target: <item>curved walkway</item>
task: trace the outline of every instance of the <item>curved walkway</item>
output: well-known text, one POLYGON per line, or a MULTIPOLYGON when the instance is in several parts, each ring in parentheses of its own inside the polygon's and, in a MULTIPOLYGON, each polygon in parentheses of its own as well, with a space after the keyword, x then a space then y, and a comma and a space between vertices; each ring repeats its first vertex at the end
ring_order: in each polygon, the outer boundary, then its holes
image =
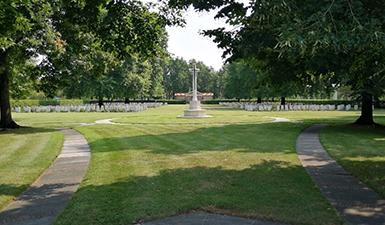
POLYGON ((321 144, 319 138, 319 132, 325 125, 315 125, 304 130, 298 137, 296 146, 300 161, 324 195, 346 221, 348 224, 357 225, 385 225, 385 200, 383 200, 373 191, 348 173, 334 160, 330 157, 321 144))
POLYGON ((0 213, 0 225, 51 225, 67 204, 71 197, 77 189, 85 174, 90 160, 90 150, 87 142, 83 136, 75 130, 69 129, 61 129, 64 134, 64 144, 61 153, 54 162, 27 190, 0 213))

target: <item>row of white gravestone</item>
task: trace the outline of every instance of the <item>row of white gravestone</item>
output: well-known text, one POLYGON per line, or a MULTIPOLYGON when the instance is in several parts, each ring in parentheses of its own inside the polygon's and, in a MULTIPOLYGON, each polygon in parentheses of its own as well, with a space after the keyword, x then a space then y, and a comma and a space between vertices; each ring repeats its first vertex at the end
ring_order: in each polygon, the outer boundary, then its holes
POLYGON ((250 103, 244 102, 221 102, 218 104, 232 108, 238 108, 243 109, 249 111, 302 111, 344 111, 359 110, 358 104, 353 106, 349 104, 345 105, 343 104, 338 105, 328 104, 309 104, 293 103, 289 103, 285 105, 276 104, 272 103, 254 103, 248 102, 250 103))
POLYGON ((105 103, 104 106, 100 107, 96 104, 73 105, 47 106, 25 106, 21 107, 19 106, 13 107, 12 111, 17 113, 21 112, 29 113, 34 112, 138 112, 146 110, 149 108, 154 108, 159 107, 165 105, 164 103, 132 103, 128 104, 120 103, 105 103))

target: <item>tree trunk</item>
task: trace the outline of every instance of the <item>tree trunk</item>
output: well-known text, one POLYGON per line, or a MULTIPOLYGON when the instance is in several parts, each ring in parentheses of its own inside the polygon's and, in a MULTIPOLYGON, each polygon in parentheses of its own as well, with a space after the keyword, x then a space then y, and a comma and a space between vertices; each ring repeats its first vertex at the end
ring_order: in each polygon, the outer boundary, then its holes
POLYGON ((100 110, 102 107, 103 105, 104 107, 103 98, 101 97, 98 98, 98 105, 100 110))
POLYGON ((7 57, 6 52, 1 52, 0 55, 0 109, 1 113, 0 120, 0 128, 6 129, 9 128, 19 128, 20 126, 13 121, 11 113, 10 97, 9 88, 9 71, 6 65, 6 63, 7 57))
POLYGON ((125 99, 125 104, 129 104, 130 102, 129 98, 127 96, 125 99))
POLYGON ((361 110, 361 116, 356 120, 355 124, 362 125, 371 125, 375 124, 373 118, 373 96, 370 94, 366 92, 362 92, 361 95, 361 103, 362 101, 361 110))
POLYGON ((375 96, 374 101, 373 103, 375 108, 380 108, 381 106, 381 101, 377 96, 376 98, 375 96))
POLYGON ((281 105, 286 105, 286 101, 285 97, 281 97, 281 105))
POLYGON ((260 97, 257 98, 257 103, 262 103, 262 98, 260 97))

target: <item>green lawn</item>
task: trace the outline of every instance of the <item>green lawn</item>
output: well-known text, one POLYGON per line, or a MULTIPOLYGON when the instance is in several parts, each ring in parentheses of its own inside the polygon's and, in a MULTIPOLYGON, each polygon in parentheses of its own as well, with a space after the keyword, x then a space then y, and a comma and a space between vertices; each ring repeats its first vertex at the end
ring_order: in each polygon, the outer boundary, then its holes
POLYGON ((92 123, 98 120, 105 119, 118 118, 126 116, 132 114, 137 114, 135 113, 104 113, 98 112, 92 113, 72 112, 66 113, 14 113, 13 116, 14 118, 20 125, 33 127, 54 128, 68 127, 73 128, 78 126, 82 123, 92 123))
POLYGON ((359 112, 343 112, 337 111, 327 112, 317 111, 311 112, 305 111, 275 112, 249 112, 242 110, 228 109, 215 105, 205 105, 208 114, 213 116, 212 118, 200 119, 185 119, 177 118, 177 116, 182 114, 187 105, 171 105, 153 109, 138 113, 97 113, 99 112, 87 113, 14 113, 13 115, 17 122, 25 126, 58 128, 56 127, 77 127, 82 123, 91 123, 97 120, 106 119, 114 119, 114 122, 125 123, 130 125, 135 124, 241 124, 250 124, 262 122, 269 122, 273 120, 273 117, 285 117, 297 122, 307 121, 308 122, 315 122, 320 121, 324 122, 333 121, 337 121, 347 123, 354 121, 358 116, 359 112))
MULTIPOLYGON (((177 118, 186 106, 171 105, 138 113, 27 113, 13 114, 17 121, 22 124, 37 127, 73 127, 85 135, 92 147, 92 160, 86 177, 70 204, 59 218, 55 225, 109 224, 110 225, 131 224, 195 210, 201 210, 283 222, 289 224, 341 224, 341 220, 313 183, 299 162, 295 149, 295 141, 301 130, 313 123, 330 123, 334 125, 323 132, 322 140, 334 157, 349 161, 345 165, 354 167, 351 171, 360 175, 363 166, 367 166, 367 171, 376 170, 376 174, 384 173, 384 155, 379 150, 385 146, 384 138, 380 130, 351 129, 342 125, 353 122, 358 116, 358 112, 248 112, 241 110, 231 110, 216 106, 205 106, 212 118, 195 120, 177 118), (358 143, 362 134, 371 144, 371 148, 358 148, 347 155, 353 144, 352 139, 358 143), (113 118, 119 125, 80 126, 80 123, 90 123, 96 120, 113 118), (356 159, 358 155, 363 160, 379 161, 381 163, 370 167, 362 163, 352 164, 350 158, 356 159), (295 123, 271 123, 274 117, 288 118, 295 123), (338 135, 343 142, 336 141, 338 135)), ((384 178, 367 173, 369 180, 383 192, 384 178)), ((385 122, 384 111, 377 111, 377 119, 381 122, 385 122)))
POLYGON ((349 111, 351 112, 335 111, 328 112, 316 111, 311 112, 307 111, 290 111, 284 112, 280 111, 266 112, 257 112, 253 111, 251 112, 238 109, 230 109, 216 105, 204 105, 204 107, 207 111, 207 114, 213 116, 212 118, 200 119, 185 119, 177 118, 178 115, 182 115, 184 110, 188 106, 174 105, 168 105, 170 106, 153 109, 140 113, 135 113, 122 117, 115 116, 111 115, 110 118, 118 118, 113 120, 120 123, 137 124, 195 124, 253 124, 263 122, 271 122, 274 117, 284 117, 296 122, 300 122, 312 120, 333 121, 337 120, 341 122, 350 122, 357 118, 360 112, 349 111))
MULTIPOLYGON (((92 149, 92 161, 86 178, 67 209, 59 218, 56 224, 130 224, 140 221, 145 221, 195 210, 202 210, 284 222, 294 224, 326 224, 341 224, 336 214, 314 185, 297 158, 295 147, 296 136, 307 125, 303 123, 268 123, 272 117, 283 117, 289 115, 294 119, 301 119, 296 113, 261 113, 210 108, 208 112, 213 118, 197 120, 175 118, 183 112, 184 106, 169 106, 138 113, 133 113, 114 120, 125 125, 103 125, 80 127, 76 128, 87 137, 92 149)), ((340 116, 350 116, 346 112, 340 116)))
POLYGON ((24 191, 32 182, 36 180, 41 173, 49 166, 59 152, 61 148, 63 140, 63 136, 60 132, 50 129, 27 128, 8 131, 0 131, 0 210, 9 202, 24 191))

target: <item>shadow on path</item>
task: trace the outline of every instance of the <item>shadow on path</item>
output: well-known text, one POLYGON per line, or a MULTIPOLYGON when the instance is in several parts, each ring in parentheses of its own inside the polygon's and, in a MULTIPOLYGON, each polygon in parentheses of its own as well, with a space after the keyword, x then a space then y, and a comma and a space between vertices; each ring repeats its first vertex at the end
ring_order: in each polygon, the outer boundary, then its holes
MULTIPOLYGON (((88 144, 84 137, 74 130, 66 129, 62 129, 65 138, 61 153, 49 168, 23 193, 6 207, 0 214, 0 225, 51 225, 60 212, 64 209, 72 195, 77 189, 82 180, 88 166, 90 155, 88 144)), ((11 192, 22 187, 14 187, 6 186, 4 190, 11 190, 11 192)))
POLYGON ((385 225, 385 199, 381 199, 380 196, 347 172, 333 159, 329 155, 322 146, 319 139, 319 132, 325 125, 315 125, 308 128, 301 133, 297 140, 297 149, 300 160, 307 171, 324 195, 339 212, 349 224, 356 225, 385 225))

